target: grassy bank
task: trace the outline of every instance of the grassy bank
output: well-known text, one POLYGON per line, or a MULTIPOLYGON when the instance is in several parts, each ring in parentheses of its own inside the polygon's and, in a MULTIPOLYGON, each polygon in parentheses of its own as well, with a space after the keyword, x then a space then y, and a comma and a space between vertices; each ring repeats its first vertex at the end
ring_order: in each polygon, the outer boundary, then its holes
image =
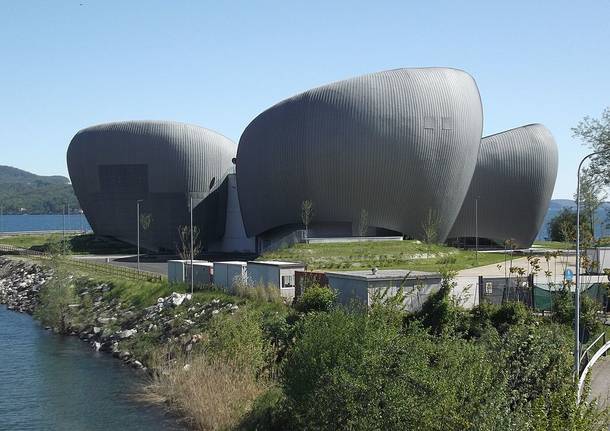
POLYGON ((346 270, 368 269, 372 267, 385 268, 403 268, 412 270, 431 271, 436 272, 440 266, 449 266, 457 270, 503 262, 505 256, 500 253, 478 253, 478 261, 474 251, 459 249, 436 244, 424 244, 418 241, 383 241, 377 242, 370 241, 366 242, 317 244, 298 244, 282 249, 266 253, 258 259, 265 260, 280 260, 304 262, 308 265, 309 269, 346 270))
MULTIPOLYGON (((66 234, 65 238, 66 244, 66 249, 76 254, 129 254, 136 253, 136 247, 114 239, 97 237, 92 234, 66 234)), ((63 242, 63 237, 62 233, 49 233, 45 234, 28 234, 5 236, 0 236, 0 244, 12 245, 17 247, 39 251, 48 251, 52 249, 62 250, 63 242)))
MULTIPOLYGON (((401 310, 399 299, 376 304, 371 310, 338 307, 332 290, 313 286, 295 305, 283 304, 275 291, 258 287, 239 290, 235 296, 210 287, 196 291, 192 299, 168 306, 172 292, 186 292, 186 285, 128 281, 75 272, 60 262, 51 281, 43 286, 38 317, 51 326, 63 321, 67 330, 109 349, 130 364, 141 363, 151 371, 151 380, 143 395, 148 400, 164 404, 186 418, 193 429, 356 430, 416 429, 423 430, 553 430, 596 431, 607 430, 606 414, 588 403, 576 404, 571 370, 573 305, 569 292, 554 302, 554 316, 538 317, 518 302, 500 306, 485 304, 466 311, 451 301, 451 276, 446 272, 441 290, 429 298, 420 312, 410 314, 401 310), (61 320, 52 316, 63 312, 61 320)), ((594 304, 583 302, 583 328, 594 335, 602 329, 596 319, 594 304)))

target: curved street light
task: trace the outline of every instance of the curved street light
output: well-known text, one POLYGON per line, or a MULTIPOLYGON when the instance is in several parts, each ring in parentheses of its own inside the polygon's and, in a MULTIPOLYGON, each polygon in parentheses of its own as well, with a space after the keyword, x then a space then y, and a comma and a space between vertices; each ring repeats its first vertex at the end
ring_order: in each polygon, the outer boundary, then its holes
POLYGON ((606 149, 588 154, 581 160, 578 166, 577 175, 576 209, 576 262, 575 285, 575 340, 574 363, 575 372, 578 379, 580 375, 580 309, 580 227, 580 174, 583 163, 588 159, 599 154, 610 154, 610 149, 606 149))

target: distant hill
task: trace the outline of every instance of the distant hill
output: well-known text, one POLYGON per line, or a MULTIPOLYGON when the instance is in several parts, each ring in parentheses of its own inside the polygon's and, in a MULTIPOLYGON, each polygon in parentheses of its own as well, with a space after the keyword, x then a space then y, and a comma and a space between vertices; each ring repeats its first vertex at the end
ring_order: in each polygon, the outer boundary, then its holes
MULTIPOLYGON (((545 240, 549 235, 548 229, 550 221, 564 208, 571 208, 572 210, 576 210, 576 205, 575 201, 567 199, 555 199, 550 202, 548 211, 545 217, 544 222, 537 237, 537 240, 545 240)), ((610 234, 608 215, 610 208, 610 202, 604 202, 596 212, 595 235, 598 238, 602 236, 609 236, 610 234)))
POLYGON ((67 204, 71 212, 77 212, 80 208, 68 178, 61 176, 42 176, 12 167, 0 165, 0 205, 5 214, 62 214, 62 207, 67 204))

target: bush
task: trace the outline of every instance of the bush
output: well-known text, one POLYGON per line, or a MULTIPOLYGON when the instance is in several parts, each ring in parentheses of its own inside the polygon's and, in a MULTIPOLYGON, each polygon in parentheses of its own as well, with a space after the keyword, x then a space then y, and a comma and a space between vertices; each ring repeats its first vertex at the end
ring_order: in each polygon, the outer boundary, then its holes
POLYGON ((395 429, 452 430, 475 429, 503 429, 505 407, 503 403, 502 376, 494 372, 494 364, 486 358, 484 347, 462 340, 444 337, 434 337, 418 329, 403 333, 400 326, 376 313, 366 314, 347 313, 341 310, 335 310, 324 314, 314 313, 305 318, 300 334, 285 365, 283 385, 286 398, 285 407, 292 422, 285 424, 285 429, 320 429, 325 430, 348 429, 376 430, 395 429))
POLYGON ((44 324, 53 328, 56 332, 63 333, 67 333, 69 326, 69 320, 72 314, 69 305, 77 302, 74 285, 71 276, 61 269, 59 265, 55 265, 52 278, 40 289, 40 304, 36 310, 35 315, 44 324))
POLYGON ((524 324, 527 321, 531 320, 531 313, 523 303, 515 301, 508 301, 501 305, 492 316, 492 322, 494 326, 500 333, 504 333, 512 326, 524 324))
POLYGON ((432 334, 439 335, 443 333, 453 333, 464 329, 466 315, 463 309, 457 306, 451 296, 451 292, 454 286, 453 278, 454 273, 445 271, 441 271, 442 278, 440 289, 436 292, 430 295, 423 305, 421 310, 414 314, 411 319, 417 320, 426 328, 430 330, 432 334))
POLYGON ((276 405, 275 421, 267 427, 275 429, 368 430, 403 429, 440 430, 580 430, 607 430, 604 413, 598 413, 593 405, 575 403, 571 364, 571 333, 565 326, 536 320, 522 304, 509 303, 502 306, 482 305, 473 311, 470 324, 483 329, 484 336, 470 340, 461 338, 459 332, 447 330, 453 328, 450 303, 445 302, 446 295, 442 293, 429 303, 428 311, 420 317, 430 320, 430 311, 439 310, 446 316, 436 321, 434 334, 425 330, 416 319, 405 329, 396 308, 378 304, 367 313, 351 313, 341 309, 334 309, 327 313, 312 313, 305 316, 298 326, 295 343, 288 353, 283 368, 282 386, 285 398, 276 405), (500 337, 493 324, 504 329, 500 337))
POLYGON ((337 293, 328 287, 317 284, 312 284, 311 286, 307 287, 299 297, 295 298, 294 306, 298 311, 307 312, 317 311, 322 312, 330 311, 335 304, 337 299, 337 293))
MULTIPOLYGON (((581 294, 581 315, 580 322, 583 335, 583 341, 586 341, 589 337, 597 335, 603 331, 603 326, 598 319, 597 314, 601 309, 601 305, 594 299, 585 294, 581 294)), ((552 311, 553 313, 552 318, 555 322, 566 325, 573 326, 575 313, 574 294, 565 288, 556 293, 553 298, 552 311)))

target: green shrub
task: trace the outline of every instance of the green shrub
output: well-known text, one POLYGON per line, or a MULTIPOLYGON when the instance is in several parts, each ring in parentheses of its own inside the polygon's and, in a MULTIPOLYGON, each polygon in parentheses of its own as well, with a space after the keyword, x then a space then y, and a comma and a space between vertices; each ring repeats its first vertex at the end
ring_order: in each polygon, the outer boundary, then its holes
POLYGON ((401 429, 445 430, 482 429, 506 429, 501 425, 506 424, 502 374, 495 372, 495 365, 486 358, 484 347, 467 341, 444 337, 434 337, 418 329, 403 333, 400 325, 392 319, 385 319, 383 314, 348 313, 342 310, 334 310, 329 313, 314 313, 305 318, 300 333, 285 365, 283 385, 286 398, 285 407, 291 422, 285 425, 285 429, 310 429, 333 430, 339 429, 372 430, 401 429))
POLYGON ((512 326, 522 324, 531 319, 531 313, 527 307, 523 303, 515 301, 508 301, 501 305, 492 316, 492 322, 495 328, 501 333, 502 333, 512 326))
POLYGON ((304 290, 300 296, 295 299, 294 307, 299 311, 306 312, 318 311, 319 312, 325 312, 331 310, 335 304, 337 299, 337 293, 328 287, 317 284, 313 284, 304 290))
POLYGON ((438 335, 442 333, 460 331, 464 329, 466 315, 463 309, 456 305, 451 296, 451 292, 454 285, 453 279, 454 273, 450 271, 442 271, 441 272, 442 277, 440 289, 429 296, 422 306, 422 309, 411 316, 411 320, 415 319, 420 322, 426 328, 430 330, 432 334, 438 335))
POLYGON ((55 265, 52 278, 41 288, 39 296, 40 303, 36 310, 35 315, 42 323, 52 328, 59 333, 64 333, 68 331, 70 318, 73 314, 70 307, 71 304, 78 305, 78 298, 76 297, 74 285, 72 278, 69 274, 62 270, 59 265, 55 265))
MULTIPOLYGON (((603 326, 596 315, 601 309, 601 304, 594 299, 585 294, 581 294, 580 325, 584 335, 583 340, 585 341, 590 337, 595 336, 603 331, 603 326)), ((566 325, 573 326, 575 313, 574 296, 566 287, 556 293, 553 298, 552 310, 553 314, 552 317, 553 321, 566 325)))

